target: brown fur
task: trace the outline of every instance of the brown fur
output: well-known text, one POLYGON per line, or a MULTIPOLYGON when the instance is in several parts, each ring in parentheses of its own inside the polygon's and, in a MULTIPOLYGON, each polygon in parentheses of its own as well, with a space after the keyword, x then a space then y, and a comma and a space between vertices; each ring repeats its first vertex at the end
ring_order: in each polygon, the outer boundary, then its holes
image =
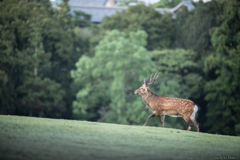
POLYGON ((148 120, 155 116, 160 115, 161 117, 162 125, 164 128, 164 117, 165 115, 182 117, 189 125, 188 130, 190 130, 193 124, 196 128, 198 132, 199 130, 198 124, 195 119, 191 121, 190 117, 194 110, 194 105, 196 104, 190 100, 177 98, 162 96, 158 96, 151 92, 150 87, 149 89, 148 85, 153 83, 157 78, 153 77, 155 78, 155 80, 150 78, 150 82, 152 80, 154 81, 151 83, 146 83, 144 80, 144 83, 139 89, 135 90, 135 94, 139 94, 141 96, 144 103, 149 106, 152 111, 152 113, 144 124, 144 126, 147 124, 148 120))

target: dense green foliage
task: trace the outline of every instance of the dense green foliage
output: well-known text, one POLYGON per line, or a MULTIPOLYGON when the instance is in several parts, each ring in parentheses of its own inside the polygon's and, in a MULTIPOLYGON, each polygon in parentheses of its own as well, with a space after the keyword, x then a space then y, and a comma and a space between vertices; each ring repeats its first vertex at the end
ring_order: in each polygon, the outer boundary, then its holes
POLYGON ((163 50, 157 50, 152 52, 152 58, 156 65, 157 65, 157 69, 162 73, 160 83, 160 94, 163 95, 175 97, 188 98, 195 99, 199 98, 202 85, 201 84, 202 78, 200 74, 198 72, 200 69, 196 62, 196 58, 197 54, 194 51, 181 49, 167 49, 163 50), (169 86, 167 85, 171 83, 176 83, 176 89, 177 90, 171 91, 167 91, 173 89, 175 88, 175 87, 169 86), (166 85, 165 87, 163 86, 166 85))
POLYGON ((90 21, 91 19, 91 15, 87 13, 77 10, 74 10, 74 12, 75 16, 73 18, 72 16, 75 25, 81 27, 81 28, 84 27, 82 28, 87 27, 94 26, 95 24, 90 21))
POLYGON ((222 13, 222 9, 223 5, 222 4, 217 2, 218 1, 213 1, 208 3, 204 3, 200 1, 197 5, 195 9, 193 11, 189 12, 186 7, 182 9, 182 11, 178 13, 175 22, 176 31, 174 47, 178 48, 191 49, 192 49, 202 56, 206 55, 206 53, 207 53, 213 49, 211 41, 211 37, 210 33, 211 33, 213 28, 220 25, 216 17, 222 13))
POLYGON ((144 76, 149 74, 154 71, 155 66, 151 59, 150 53, 145 48, 147 35, 144 31, 130 32, 129 35, 120 32, 116 30, 114 30, 107 33, 96 48, 95 56, 93 57, 82 56, 76 64, 77 70, 70 72, 79 91, 76 97, 76 101, 73 102, 73 115, 81 119, 94 120, 99 118, 103 121, 108 122, 112 122, 126 124, 138 124, 146 119, 149 113, 141 112, 144 106, 139 98, 133 94, 133 90, 138 88, 141 83, 144 76), (136 115, 135 113, 141 113, 136 115))
POLYGON ((173 39, 174 27, 173 19, 171 18, 171 14, 165 14, 163 15, 158 12, 152 7, 147 7, 143 5, 139 5, 135 6, 129 7, 129 9, 125 11, 118 13, 115 14, 110 17, 105 17, 102 22, 100 26, 100 32, 104 33, 109 30, 117 29, 120 31, 127 32, 127 33, 131 31, 144 30, 148 35, 147 40, 147 44, 146 48, 149 50, 167 48, 171 47, 173 39))
MULTIPOLYGON (((201 94, 203 94, 203 90, 202 88, 204 83, 202 75, 201 75, 199 66, 196 62, 197 53, 191 50, 177 49, 166 49, 164 50, 156 50, 152 52, 152 58, 161 74, 158 83, 161 85, 155 85, 158 94, 166 96, 183 98, 188 99, 194 100, 200 98, 201 94)), ((166 118, 166 122, 170 123, 172 127, 177 128, 186 128, 186 122, 182 120, 173 118, 166 118)))
POLYGON ((44 159, 49 160, 55 159, 60 160, 72 159, 97 160, 123 160, 121 159, 132 160, 136 159, 143 160, 170 159, 190 160, 215 159, 221 159, 221 157, 228 157, 228 159, 239 159, 240 155, 239 148, 240 138, 238 137, 212 134, 192 132, 168 128, 128 125, 122 125, 83 121, 41 118, 10 116, 6 116, 0 115, 0 126, 1 130, 0 135, 0 159, 7 159, 30 160, 35 159, 40 160, 44 159))
POLYGON ((68 114, 66 108, 71 105, 74 95, 70 95, 70 87, 71 79, 69 71, 74 68, 74 64, 81 54, 76 48, 76 41, 80 40, 74 33, 74 26, 70 15, 68 14, 69 8, 66 2, 64 2, 59 6, 62 10, 54 10, 48 6, 52 5, 48 2, 42 4, 35 1, 30 2, 13 0, 11 1, 3 1, 0 5, 1 10, 0 23, 0 32, 1 40, 0 44, 1 56, 0 60, 2 77, 1 80, 1 97, 0 104, 2 113, 38 116, 53 117, 62 117, 64 113, 68 114))
POLYGON ((240 124, 240 98, 239 100, 240 94, 240 40, 240 1, 225 1, 221 3, 226 6, 225 7, 224 13, 219 17, 222 22, 221 26, 214 28, 214 31, 212 35, 212 41, 215 52, 206 59, 206 63, 205 70, 208 75, 209 79, 205 86, 206 95, 205 99, 209 102, 208 105, 208 120, 206 124, 211 132, 218 132, 226 134, 235 134, 235 127, 240 124), (215 124, 217 120, 218 124, 215 124))
POLYGON ((160 1, 152 5, 153 7, 160 8, 173 8, 177 6, 182 0, 160 0, 160 1))
MULTIPOLYGON (((57 8, 52 8, 50 1, 28 0, 2 0, 0 4, 0 114, 10 114, 57 118, 68 118, 126 124, 143 124, 147 117, 151 112, 149 108, 145 106, 140 97, 132 93, 143 83, 144 77, 149 77, 155 70, 160 70, 160 77, 150 88, 155 94, 189 99, 194 101, 199 107, 197 120, 200 124, 200 131, 223 134, 240 135, 240 100, 240 38, 240 3, 236 0, 214 0, 207 3, 199 2, 194 4, 196 8, 189 12, 184 6, 177 12, 177 16, 174 20, 171 14, 161 14, 153 8, 156 7, 173 8, 179 1, 171 1, 163 0, 152 6, 139 5, 130 7, 126 10, 104 18, 101 24, 97 25, 90 22, 91 15, 80 11, 74 11, 74 15, 69 14, 69 6, 66 0, 62 1, 57 8)), ((166 127, 172 127, 186 130, 187 124, 182 119, 166 118, 166 127)), ((157 126, 161 125, 159 117, 155 117, 149 121, 149 125, 157 126)))

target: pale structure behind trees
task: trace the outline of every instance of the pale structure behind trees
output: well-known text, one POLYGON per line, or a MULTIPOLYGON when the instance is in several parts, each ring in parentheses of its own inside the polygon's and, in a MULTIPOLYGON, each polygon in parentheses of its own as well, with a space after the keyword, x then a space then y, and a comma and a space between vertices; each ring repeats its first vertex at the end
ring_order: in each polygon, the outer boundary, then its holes
MULTIPOLYGON (((121 12, 128 9, 128 7, 123 7, 117 6, 117 1, 113 0, 97 0, 99 1, 93 0, 69 0, 70 9, 70 13, 74 15, 74 10, 80 10, 91 15, 92 15, 91 21, 95 23, 101 23, 103 18, 106 16, 110 16, 117 13, 117 12, 121 12)), ((177 11, 181 11, 182 6, 186 6, 189 12, 195 8, 191 2, 189 1, 183 1, 176 6, 177 7, 171 8, 156 8, 155 10, 161 13, 161 14, 168 13, 172 13, 173 16, 171 17, 176 18, 177 11)), ((57 0, 56 1, 52 1, 52 5, 53 7, 57 7, 56 3, 57 4, 58 4, 62 1, 57 0)))

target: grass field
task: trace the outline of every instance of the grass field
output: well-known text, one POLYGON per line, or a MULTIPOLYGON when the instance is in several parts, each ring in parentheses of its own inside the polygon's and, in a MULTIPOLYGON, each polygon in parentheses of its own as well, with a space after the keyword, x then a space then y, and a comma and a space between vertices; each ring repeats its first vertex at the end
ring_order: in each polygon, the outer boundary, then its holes
POLYGON ((22 160, 34 160, 43 159, 68 160, 75 159, 80 160, 95 159, 99 160, 114 159, 112 160, 124 159, 139 160, 144 159, 148 160, 153 159, 159 160, 166 159, 182 159, 186 160, 211 159, 221 159, 225 158, 240 159, 240 137, 216 135, 212 134, 200 133, 182 130, 157 127, 151 127, 135 126, 111 124, 81 121, 53 119, 12 116, 4 116, 0 115, 0 160, 7 160, 11 159, 22 160))

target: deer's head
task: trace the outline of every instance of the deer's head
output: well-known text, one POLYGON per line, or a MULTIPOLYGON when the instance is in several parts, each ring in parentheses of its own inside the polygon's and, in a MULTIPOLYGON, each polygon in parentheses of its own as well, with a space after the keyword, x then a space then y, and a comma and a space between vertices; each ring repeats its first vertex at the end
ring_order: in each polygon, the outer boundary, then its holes
POLYGON ((134 91, 136 92, 133 93, 138 94, 142 96, 148 94, 148 93, 150 90, 150 88, 148 86, 154 83, 155 81, 158 77, 159 76, 158 71, 157 71, 152 79, 152 75, 154 74, 152 74, 148 83, 147 84, 147 79, 149 78, 145 78, 144 80, 144 84, 138 89, 134 91))

